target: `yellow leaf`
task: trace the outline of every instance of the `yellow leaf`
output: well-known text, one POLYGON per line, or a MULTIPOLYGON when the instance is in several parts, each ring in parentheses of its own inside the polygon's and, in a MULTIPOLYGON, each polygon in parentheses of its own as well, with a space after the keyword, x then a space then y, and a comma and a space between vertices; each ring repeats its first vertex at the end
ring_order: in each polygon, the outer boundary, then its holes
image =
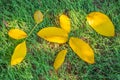
POLYGON ((64 62, 67 51, 68 50, 63 50, 59 52, 54 62, 54 66, 55 70, 59 70, 57 69, 60 68, 60 67, 63 63, 64 62))
POLYGON ((10 31, 9 29, 8 35, 13 38, 16 39, 20 39, 28 37, 27 36, 27 35, 24 31, 17 29, 11 29, 10 31))
POLYGON ((68 36, 67 32, 60 28, 54 27, 46 27, 48 28, 44 28, 40 30, 37 34, 37 35, 46 40, 52 42, 60 43, 64 43, 68 40, 68 36))
POLYGON ((70 46, 77 55, 83 60, 91 64, 95 63, 94 62, 94 53, 92 49, 87 43, 82 40, 78 38, 71 37, 69 41, 69 44, 70 46))
POLYGON ((12 56, 11 61, 11 65, 15 65, 18 64, 23 60, 26 55, 27 50, 26 47, 26 42, 25 41, 17 45, 12 56))
POLYGON ((98 12, 90 12, 92 13, 88 14, 87 19, 88 22, 91 27, 97 32, 102 35, 107 36, 114 36, 115 35, 114 26, 110 19, 109 18, 109 17, 102 13, 98 12))
POLYGON ((66 15, 61 15, 59 19, 60 19, 60 25, 63 29, 69 33, 71 29, 70 20, 66 15))
POLYGON ((35 11, 34 15, 34 19, 37 24, 38 24, 43 21, 43 15, 40 10, 36 10, 38 11, 35 11))

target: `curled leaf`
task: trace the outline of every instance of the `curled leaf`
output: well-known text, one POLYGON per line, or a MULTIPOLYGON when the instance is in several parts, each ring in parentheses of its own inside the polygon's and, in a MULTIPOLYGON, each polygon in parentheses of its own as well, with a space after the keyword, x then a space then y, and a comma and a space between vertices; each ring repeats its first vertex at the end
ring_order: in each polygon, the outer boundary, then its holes
POLYGON ((61 15, 59 19, 60 21, 60 25, 63 29, 69 33, 71 29, 70 20, 67 16, 63 14, 64 15, 61 15))
POLYGON ((69 41, 69 44, 70 46, 77 55, 83 60, 91 64, 95 63, 94 62, 94 53, 92 49, 87 43, 82 40, 78 38, 71 37, 69 41))
POLYGON ((88 22, 91 27, 97 32, 102 35, 107 36, 114 36, 115 35, 114 26, 110 19, 109 18, 109 17, 102 13, 98 12, 90 12, 92 13, 88 14, 87 19, 88 22))
POLYGON ((11 65, 15 65, 18 64, 23 60, 26 55, 27 50, 26 47, 26 42, 25 41, 17 45, 12 56, 11 61, 11 65))
POLYGON ((54 66, 55 70, 59 70, 57 69, 60 68, 63 63, 64 62, 67 51, 68 50, 63 50, 59 52, 54 62, 54 66))
POLYGON ((48 28, 44 28, 40 30, 37 34, 37 35, 46 40, 52 42, 61 43, 65 43, 68 39, 68 33, 67 35, 66 31, 63 30, 63 29, 55 27, 46 27, 48 28))
POLYGON ((36 10, 38 11, 35 11, 34 15, 34 19, 37 24, 38 24, 43 21, 43 15, 40 10, 36 10))
POLYGON ((9 30, 8 34, 11 38, 18 39, 22 39, 27 37, 27 35, 24 31, 17 29, 13 29, 9 30))

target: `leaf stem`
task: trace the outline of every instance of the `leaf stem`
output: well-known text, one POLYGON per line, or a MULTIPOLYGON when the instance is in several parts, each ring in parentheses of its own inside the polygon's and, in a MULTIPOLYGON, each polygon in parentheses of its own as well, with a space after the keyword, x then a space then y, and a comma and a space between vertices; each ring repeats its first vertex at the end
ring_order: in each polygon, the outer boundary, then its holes
POLYGON ((28 35, 25 40, 27 40, 27 39, 32 33, 37 26, 39 24, 35 24, 35 25, 32 29, 28 35))
MULTIPOLYGON (((31 35, 34 30, 38 25, 39 24, 35 24, 35 25, 28 35, 25 39, 26 41, 30 35, 31 35)), ((47 10, 44 15, 46 15, 49 10, 47 10)))

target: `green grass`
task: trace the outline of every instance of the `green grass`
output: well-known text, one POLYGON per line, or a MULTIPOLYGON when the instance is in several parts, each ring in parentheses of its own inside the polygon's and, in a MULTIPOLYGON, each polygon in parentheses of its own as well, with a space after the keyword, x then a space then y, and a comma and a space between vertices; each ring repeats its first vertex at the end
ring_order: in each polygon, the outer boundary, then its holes
POLYGON ((0 0, 0 80, 120 80, 120 9, 120 0, 0 0), (75 36, 83 39, 90 44, 93 49, 95 53, 95 59, 96 63, 92 65, 90 65, 81 60, 71 49, 68 45, 67 43, 62 45, 54 44, 55 43, 50 43, 40 38, 36 35, 37 32, 44 27, 51 26, 59 26, 59 22, 58 19, 60 14, 62 14, 63 13, 67 14, 70 17, 72 25, 72 30, 69 36, 75 36), (36 10, 41 10, 42 13, 45 14, 43 22, 40 24, 38 26, 34 31, 27 41, 27 46, 28 50, 27 55, 22 63, 19 64, 15 66, 10 67, 10 61, 13 51, 17 44, 21 42, 21 40, 15 40, 9 37, 7 33, 11 28, 19 28, 23 30, 28 34, 35 24, 33 19, 33 15, 36 10), (97 33, 90 27, 86 21, 86 15, 93 11, 99 11, 104 13, 109 16, 115 26, 115 33, 116 33, 115 37, 110 38, 108 37, 102 36, 97 33), (68 47, 68 53, 66 57, 65 61, 61 68, 58 71, 58 73, 55 72, 53 67, 53 63, 57 53, 61 50, 67 47, 68 47))

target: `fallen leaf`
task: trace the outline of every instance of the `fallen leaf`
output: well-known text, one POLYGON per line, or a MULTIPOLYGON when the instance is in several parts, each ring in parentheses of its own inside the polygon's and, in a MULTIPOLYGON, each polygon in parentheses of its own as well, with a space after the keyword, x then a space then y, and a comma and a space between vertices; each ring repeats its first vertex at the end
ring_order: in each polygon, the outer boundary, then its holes
POLYGON ((26 41, 23 42, 17 45, 12 56, 11 60, 11 64, 12 66, 18 64, 22 62, 20 61, 24 61, 23 60, 26 55, 27 50, 26 47, 26 41))
POLYGON ((79 38, 71 37, 69 41, 69 44, 70 46, 77 55, 83 60, 91 64, 95 63, 94 62, 94 53, 92 49, 87 43, 80 39, 79 38))
POLYGON ((66 31, 60 28, 54 27, 46 27, 48 28, 44 28, 40 30, 37 34, 37 35, 46 40, 52 42, 61 43, 65 43, 68 39, 68 35, 66 31))
POLYGON ((99 12, 90 12, 92 13, 88 14, 87 19, 88 22, 91 27, 97 32, 102 35, 107 36, 114 36, 115 35, 114 26, 112 22, 107 15, 104 14, 99 12))
POLYGON ((54 62, 54 66, 55 70, 59 70, 57 69, 60 68, 63 63, 64 62, 67 51, 68 50, 63 50, 59 52, 54 62))
POLYGON ((67 16, 63 14, 64 15, 61 15, 59 19, 60 21, 60 25, 63 29, 69 33, 71 29, 70 20, 67 16))
POLYGON ((27 37, 27 35, 24 31, 17 29, 13 29, 9 30, 8 34, 11 38, 18 39, 22 39, 27 37))
POLYGON ((38 24, 43 21, 43 15, 40 10, 36 10, 38 11, 35 11, 34 15, 34 19, 37 24, 38 24))

